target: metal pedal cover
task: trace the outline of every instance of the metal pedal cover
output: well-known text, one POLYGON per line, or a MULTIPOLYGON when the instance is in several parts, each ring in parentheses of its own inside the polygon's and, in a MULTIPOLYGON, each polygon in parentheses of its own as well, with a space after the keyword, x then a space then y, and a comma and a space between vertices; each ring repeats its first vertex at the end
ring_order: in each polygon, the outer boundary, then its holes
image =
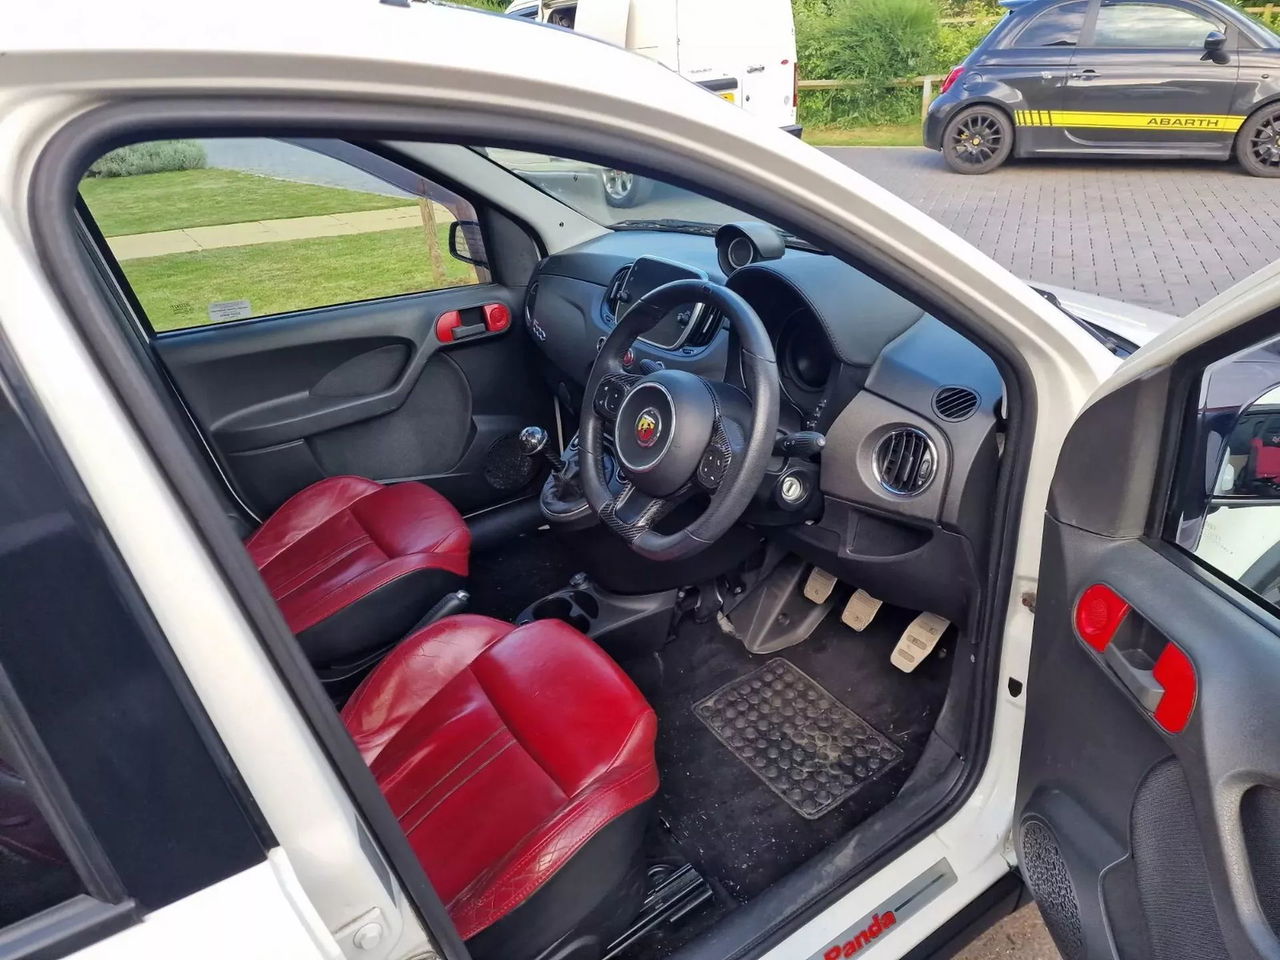
POLYGON ((816 819, 833 810, 864 784, 882 773, 903 757, 901 749, 784 658, 775 658, 753 672, 726 685, 693 706, 695 714, 730 751, 803 818, 816 819))

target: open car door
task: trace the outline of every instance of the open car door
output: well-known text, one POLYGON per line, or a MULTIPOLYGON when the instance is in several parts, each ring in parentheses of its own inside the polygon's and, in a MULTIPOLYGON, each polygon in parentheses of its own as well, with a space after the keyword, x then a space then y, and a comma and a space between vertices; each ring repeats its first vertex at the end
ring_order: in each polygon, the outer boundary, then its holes
POLYGON ((1280 957, 1280 623, 1276 607, 1280 577, 1280 311, 1237 324, 1210 316, 1166 345, 1154 345, 1128 363, 1080 417, 1067 437, 1050 494, 1035 615, 1015 826, 1021 870, 1065 959, 1280 957))

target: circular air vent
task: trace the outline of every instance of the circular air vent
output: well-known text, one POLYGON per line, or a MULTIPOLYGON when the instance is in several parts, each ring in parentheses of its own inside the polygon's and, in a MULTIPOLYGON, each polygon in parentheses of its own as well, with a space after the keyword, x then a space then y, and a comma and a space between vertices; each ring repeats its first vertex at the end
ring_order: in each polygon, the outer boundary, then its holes
POLYGON ((943 420, 954 422, 962 421, 971 416, 977 407, 979 400, 978 395, 969 388, 961 386, 943 386, 933 395, 932 405, 935 413, 943 420))
POLYGON ((910 497, 918 495, 926 489, 934 477, 937 466, 936 450, 931 440, 921 431, 912 427, 900 427, 890 431, 876 445, 873 456, 873 462, 876 478, 887 491, 898 496, 910 497))

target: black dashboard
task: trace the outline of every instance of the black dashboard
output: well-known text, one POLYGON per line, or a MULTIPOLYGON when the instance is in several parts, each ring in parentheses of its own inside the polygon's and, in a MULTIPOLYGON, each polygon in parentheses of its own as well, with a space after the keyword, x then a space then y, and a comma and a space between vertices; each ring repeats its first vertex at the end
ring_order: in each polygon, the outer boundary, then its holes
MULTIPOLYGON (((813 474, 814 500, 803 512, 788 511, 768 487, 788 473, 786 457, 777 457, 755 506, 745 517, 811 561, 891 602, 961 617, 987 544, 998 463, 1004 393, 998 370, 983 350, 869 276, 831 256, 799 249, 740 266, 725 263, 712 236, 640 230, 612 232, 543 260, 530 284, 524 322, 546 358, 560 395, 572 408, 579 400, 600 344, 637 288, 666 275, 694 275, 721 282, 745 298, 765 324, 775 348, 783 396, 779 431, 819 431, 827 437, 819 462, 805 465, 813 474), (633 274, 651 272, 648 282, 633 274)), ((741 386, 739 353, 732 330, 713 312, 692 304, 663 320, 659 334, 632 346, 637 373, 658 364, 741 386)))

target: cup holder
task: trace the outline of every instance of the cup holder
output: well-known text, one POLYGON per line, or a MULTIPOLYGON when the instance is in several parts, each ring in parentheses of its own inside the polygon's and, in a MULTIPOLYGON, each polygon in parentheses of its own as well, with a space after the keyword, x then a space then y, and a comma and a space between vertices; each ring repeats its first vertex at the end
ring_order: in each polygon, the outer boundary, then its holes
POLYGON ((598 603, 589 595, 580 591, 573 591, 568 594, 559 594, 544 598, 533 605, 526 616, 520 618, 522 622, 545 619, 559 619, 585 634, 589 631, 592 618, 599 613, 598 603))

